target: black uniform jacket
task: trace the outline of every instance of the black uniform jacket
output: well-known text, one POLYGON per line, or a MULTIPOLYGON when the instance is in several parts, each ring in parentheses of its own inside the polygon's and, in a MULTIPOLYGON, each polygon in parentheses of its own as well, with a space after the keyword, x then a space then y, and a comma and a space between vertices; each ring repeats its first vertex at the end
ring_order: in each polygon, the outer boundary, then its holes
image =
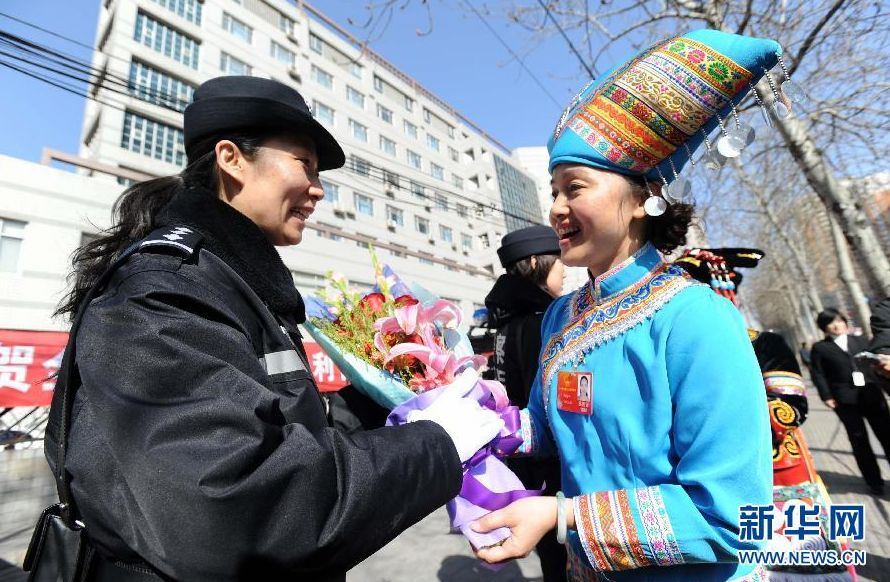
POLYGON ((552 296, 531 282, 519 276, 504 274, 498 278, 485 300, 485 305, 489 312, 489 327, 496 328, 494 365, 496 372, 496 379, 505 385, 511 403, 522 408, 527 406, 530 390, 539 366, 539 358, 541 347, 541 328, 544 312, 553 300, 552 296))
POLYGON ((853 385, 853 371, 862 371, 866 376, 867 381, 874 381, 868 365, 857 364, 853 356, 858 353, 867 350, 869 341, 864 337, 848 335, 848 348, 846 352, 831 339, 825 339, 815 343, 811 351, 811 375, 822 400, 835 399, 838 403, 853 404, 857 402, 859 392, 862 388, 853 385))
MULTIPOLYGON (((427 421, 347 435, 328 426, 325 408, 309 371, 296 324, 304 319, 302 300, 275 249, 251 221, 207 192, 181 190, 163 212, 160 224, 183 225, 198 233, 194 251, 158 244, 132 256, 114 275, 104 292, 89 305, 77 338, 77 363, 83 383, 74 402, 67 469, 71 475, 74 497, 90 538, 101 554, 126 562, 144 561, 167 578, 191 581, 266 580, 342 580, 345 572, 460 491, 461 463, 449 437, 438 425, 427 421)), ((53 442, 46 443, 51 466, 54 459, 53 442)))

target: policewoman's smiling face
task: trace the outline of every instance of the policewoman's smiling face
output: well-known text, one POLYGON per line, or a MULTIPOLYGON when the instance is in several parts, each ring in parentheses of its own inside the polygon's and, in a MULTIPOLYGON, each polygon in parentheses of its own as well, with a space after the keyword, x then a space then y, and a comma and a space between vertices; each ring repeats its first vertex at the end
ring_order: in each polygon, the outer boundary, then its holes
POLYGON ((273 138, 264 142, 254 158, 247 157, 235 147, 235 151, 224 148, 220 152, 221 141, 217 146, 217 159, 222 173, 221 198, 253 221, 264 233, 273 245, 280 246, 294 245, 301 242, 305 224, 324 195, 318 172, 318 161, 314 145, 311 140, 299 138, 273 138))
POLYGON ((638 193, 627 179, 619 174, 579 164, 559 164, 554 169, 551 180, 553 201, 550 213, 550 221, 559 238, 562 262, 567 265, 588 268, 594 277, 598 276, 628 258, 645 243, 645 214, 642 195, 638 193))

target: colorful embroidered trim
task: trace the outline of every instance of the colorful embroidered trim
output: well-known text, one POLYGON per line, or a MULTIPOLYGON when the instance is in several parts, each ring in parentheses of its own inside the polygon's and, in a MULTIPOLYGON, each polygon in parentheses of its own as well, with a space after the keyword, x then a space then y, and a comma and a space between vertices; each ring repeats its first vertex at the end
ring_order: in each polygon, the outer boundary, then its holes
MULTIPOLYGON (((624 333, 652 316, 681 290, 694 285, 703 285, 692 279, 682 268, 662 264, 626 291, 606 300, 602 304, 594 305, 578 317, 572 317, 561 331, 552 335, 542 353, 542 385, 545 408, 549 406, 550 385, 557 369, 572 362, 580 363, 588 352, 624 333)), ((576 293, 581 296, 583 289, 576 293)), ((568 301, 577 300, 577 296, 568 301)), ((578 305, 584 305, 583 299, 578 305)))
MULTIPOLYGON (((621 271, 626 267, 634 263, 641 257, 652 249, 652 245, 649 241, 632 255, 617 265, 594 279, 592 289, 587 289, 588 296, 584 299, 588 301, 586 305, 582 305, 580 298, 579 303, 573 315, 576 316, 582 313, 593 303, 599 303, 602 299, 602 284, 614 275, 621 271)), ((661 266, 662 262, 660 260, 649 272, 653 271, 661 266)))
MULTIPOLYGON (((740 578, 736 578, 733 582, 768 582, 771 578, 763 566, 758 565, 748 574, 740 578)), ((827 582, 823 577, 819 579, 827 582)))
POLYGON ((532 418, 527 408, 520 410, 520 435, 522 439, 522 444, 517 448, 516 453, 523 455, 530 455, 537 448, 537 444, 535 440, 536 433, 532 418))
POLYGON ((795 395, 802 396, 806 396, 806 389, 801 376, 792 372, 782 371, 770 371, 763 373, 764 383, 768 394, 795 395))
POLYGON ((576 524, 580 515, 580 523, 577 530, 584 550, 595 569, 604 571, 632 569, 653 565, 646 556, 637 533, 633 513, 631 509, 627 489, 579 496, 574 499, 576 524))
POLYGON ((609 580, 606 576, 591 568, 582 557, 575 552, 573 547, 570 543, 567 547, 568 560, 567 571, 567 578, 568 582, 600 582, 609 580))
POLYGON ((654 558, 657 565, 664 566, 681 564, 685 563, 670 522, 659 487, 652 486, 645 488, 638 488, 634 490, 640 517, 645 529, 650 551, 654 558))
POLYGON ((680 144, 697 132, 753 78, 753 73, 702 43, 683 37, 678 37, 659 43, 627 64, 608 78, 570 113, 565 113, 553 135, 556 140, 565 125, 612 163, 634 172, 647 172, 672 155, 680 144))

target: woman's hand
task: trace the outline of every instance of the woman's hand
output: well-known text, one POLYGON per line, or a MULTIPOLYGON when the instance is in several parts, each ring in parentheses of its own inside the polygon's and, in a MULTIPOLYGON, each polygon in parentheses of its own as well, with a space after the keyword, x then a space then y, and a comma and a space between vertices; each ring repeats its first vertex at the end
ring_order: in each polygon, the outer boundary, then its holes
POLYGON ((834 399, 828 399, 823 402, 831 409, 835 409, 837 406, 836 400, 834 399))
MULTIPOLYGON (((474 550, 476 556, 489 563, 496 563, 515 558, 526 557, 545 534, 557 525, 557 502, 555 497, 547 496, 545 497, 529 497, 515 501, 503 509, 487 514, 471 526, 474 531, 485 533, 501 527, 508 527, 511 531, 511 536, 498 546, 474 550)), ((567 525, 574 528, 574 517, 571 500, 566 499, 567 525)))

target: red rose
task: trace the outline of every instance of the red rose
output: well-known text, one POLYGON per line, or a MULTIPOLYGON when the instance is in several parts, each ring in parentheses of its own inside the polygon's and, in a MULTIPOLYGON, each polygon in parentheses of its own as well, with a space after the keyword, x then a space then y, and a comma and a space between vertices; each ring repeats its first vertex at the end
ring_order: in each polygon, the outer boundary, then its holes
POLYGON ((404 307, 418 304, 420 302, 412 296, 406 294, 401 296, 397 297, 394 301, 396 307, 404 307))
POLYGON ((359 304, 360 307, 368 309, 373 312, 379 312, 382 310, 385 303, 385 296, 381 293, 371 293, 362 298, 359 304))

